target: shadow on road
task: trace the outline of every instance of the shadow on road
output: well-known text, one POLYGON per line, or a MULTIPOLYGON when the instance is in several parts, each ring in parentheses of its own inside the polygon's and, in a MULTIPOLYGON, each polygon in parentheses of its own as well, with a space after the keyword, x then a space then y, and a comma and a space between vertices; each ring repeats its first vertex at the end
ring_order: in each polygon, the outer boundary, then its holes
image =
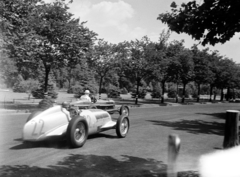
POLYGON ((157 176, 166 177, 166 165, 159 161, 152 159, 147 159, 136 157, 128 156, 124 155, 120 160, 109 156, 85 155, 80 155, 72 154, 56 165, 55 165, 44 168, 33 166, 22 165, 10 166, 4 166, 0 168, 0 176, 9 177, 29 176, 40 177, 46 176, 53 177, 62 177, 68 176, 73 177, 77 176, 86 177, 125 177, 129 176, 134 177, 134 176, 153 177, 157 176))
POLYGON ((201 115, 205 115, 210 116, 216 118, 225 119, 226 115, 226 113, 224 112, 220 113, 197 113, 195 114, 201 115))
POLYGON ((146 120, 150 122, 151 122, 155 125, 157 125, 169 127, 173 128, 175 130, 185 131, 189 133, 196 134, 211 134, 220 135, 220 136, 224 135, 224 123, 214 122, 199 120, 183 120, 171 122, 169 121, 162 121, 150 120, 146 120))
MULTIPOLYGON (((21 144, 12 147, 9 149, 16 150, 26 149, 35 148, 39 148, 43 147, 48 148, 65 149, 69 149, 70 148, 67 143, 67 142, 64 137, 60 137, 56 136, 58 137, 53 137, 47 141, 35 142, 23 142, 24 141, 20 138, 18 139, 14 139, 14 141, 22 142, 21 144)), ((102 138, 114 139, 119 138, 115 135, 106 134, 102 133, 97 133, 99 134, 90 135, 88 138, 89 141, 91 139, 102 138)))

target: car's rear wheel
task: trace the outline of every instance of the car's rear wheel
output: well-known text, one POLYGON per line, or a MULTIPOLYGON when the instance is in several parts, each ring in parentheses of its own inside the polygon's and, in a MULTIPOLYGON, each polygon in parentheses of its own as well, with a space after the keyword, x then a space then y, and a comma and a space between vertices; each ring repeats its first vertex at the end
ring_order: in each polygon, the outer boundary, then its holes
POLYGON ((122 107, 121 105, 120 111, 120 115, 130 116, 128 115, 130 115, 130 111, 128 106, 123 105, 122 107))
POLYGON ((74 148, 81 147, 84 145, 87 139, 88 135, 88 131, 87 122, 85 121, 83 117, 78 117, 71 119, 71 120, 68 126, 67 133, 67 140, 70 146, 74 148))
POLYGON ((127 134, 129 130, 130 124, 128 117, 124 116, 126 115, 122 115, 118 118, 116 126, 116 131, 117 135, 119 138, 123 138, 126 137, 127 134))

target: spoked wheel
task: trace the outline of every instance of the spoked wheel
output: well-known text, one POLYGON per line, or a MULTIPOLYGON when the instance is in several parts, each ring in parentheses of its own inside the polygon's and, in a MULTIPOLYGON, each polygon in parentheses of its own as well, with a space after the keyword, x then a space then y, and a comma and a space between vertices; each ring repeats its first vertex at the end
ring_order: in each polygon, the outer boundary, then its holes
POLYGON ((87 139, 88 135, 88 129, 86 121, 85 121, 82 117, 72 118, 68 126, 67 133, 67 139, 70 146, 74 148, 81 147, 84 145, 87 139))
POLYGON ((120 115, 122 115, 129 116, 130 114, 129 108, 128 107, 123 105, 122 107, 121 105, 120 111, 120 115))
POLYGON ((86 134, 86 128, 83 122, 78 122, 74 132, 74 138, 76 142, 81 143, 85 140, 86 134))
POLYGON ((127 117, 124 115, 123 115, 118 118, 116 128, 116 132, 119 138, 123 138, 126 137, 127 134, 129 130, 130 125, 128 117, 127 117))

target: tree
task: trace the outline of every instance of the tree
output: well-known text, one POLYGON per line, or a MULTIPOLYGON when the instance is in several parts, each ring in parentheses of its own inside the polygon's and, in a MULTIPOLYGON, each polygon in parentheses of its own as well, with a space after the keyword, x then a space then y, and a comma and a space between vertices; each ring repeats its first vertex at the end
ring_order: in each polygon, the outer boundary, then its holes
POLYGON ((194 80, 197 85, 197 91, 198 89, 197 96, 197 102, 199 102, 200 98, 200 90, 201 84, 205 84, 211 82, 211 81, 213 78, 214 74, 210 69, 210 63, 209 58, 210 56, 208 52, 208 48, 201 51, 198 49, 196 45, 194 45, 191 50, 193 54, 194 68, 194 80))
POLYGON ((0 64, 1 68, 0 72, 0 76, 4 83, 8 88, 13 86, 16 82, 18 82, 19 73, 17 69, 16 64, 14 61, 15 60, 10 59, 7 54, 4 50, 1 50, 0 53, 0 64))
POLYGON ((165 85, 165 83, 169 80, 168 69, 170 62, 170 60, 168 56, 166 55, 167 51, 167 40, 168 40, 170 36, 170 32, 168 31, 165 33, 164 29, 160 35, 158 44, 156 43, 153 51, 151 51, 149 55, 152 56, 150 63, 152 64, 153 76, 155 76, 155 79, 159 81, 161 84, 161 103, 164 103, 165 85))
POLYGON ((125 42, 118 43, 115 48, 116 55, 115 58, 116 61, 115 66, 115 72, 117 73, 118 77, 118 83, 120 88, 125 88, 129 91, 131 90, 134 84, 132 82, 129 78, 128 75, 127 67, 125 66, 126 62, 125 62, 128 57, 129 59, 129 52, 128 47, 129 43, 125 41, 125 42))
POLYGON ((9 30, 11 33, 5 36, 11 41, 8 46, 11 52, 11 57, 16 60, 18 67, 25 66, 35 71, 40 67, 44 68, 44 73, 45 93, 48 89, 48 81, 49 75, 52 70, 60 67, 69 65, 69 63, 76 63, 84 54, 93 43, 95 33, 91 32, 88 28, 84 27, 84 23, 80 23, 78 19, 72 19, 73 15, 68 12, 68 8, 64 1, 57 1, 51 4, 40 3, 38 0, 29 2, 25 1, 3 1, 6 8, 4 12, 4 20, 6 21, 5 26, 14 26, 14 28, 9 30), (21 21, 19 29, 18 30, 14 24, 21 21), (8 14, 12 14, 9 18, 8 14))
MULTIPOLYGON (((32 74, 30 71, 26 72, 23 65, 21 68, 21 66, 17 61, 13 59, 13 55, 15 49, 21 49, 21 43, 23 39, 31 36, 31 31, 27 27, 28 21, 26 20, 32 13, 36 7, 36 5, 40 0, 27 1, 19 0, 20 1, 8 0, 4 0, 0 2, 0 9, 1 13, 0 18, 0 36, 1 44, 0 48, 1 56, 1 76, 5 82, 7 87, 11 87, 18 81, 18 77, 22 77, 26 80, 28 76, 32 74), (18 42, 18 47, 15 47, 14 44, 15 39, 19 39, 18 42), (26 78, 23 73, 24 71, 28 75, 26 78)), ((15 57, 24 57, 19 55, 15 57)))
POLYGON ((176 41, 172 41, 167 48, 166 56, 169 60, 169 65, 167 69, 167 74, 168 76, 170 81, 175 82, 177 85, 176 93, 177 91, 176 98, 176 102, 178 102, 178 87, 180 80, 179 63, 177 59, 177 55, 181 54, 180 53, 184 48, 183 43, 185 42, 183 41, 178 41, 174 40, 176 41))
POLYGON ((110 44, 102 39, 101 38, 98 42, 98 44, 94 46, 91 62, 91 67, 94 68, 94 69, 97 74, 98 79, 99 77, 99 95, 101 95, 102 86, 103 80, 110 71, 113 70, 114 66, 115 58, 115 54, 114 49, 113 51, 114 45, 112 44, 110 44))
POLYGON ((179 9, 175 2, 172 2, 171 7, 172 7, 171 12, 168 12, 160 14, 157 19, 162 21, 164 23, 168 24, 169 28, 174 31, 178 33, 186 33, 192 36, 195 40, 200 40, 203 45, 209 44, 214 45, 217 43, 224 43, 232 38, 236 32, 240 32, 240 17, 239 19, 240 13, 239 9, 240 5, 240 1, 236 0, 204 0, 202 4, 197 4, 195 0, 194 0, 187 3, 183 3, 179 9))
POLYGON ((177 59, 179 64, 178 63, 179 69, 179 73, 180 79, 183 85, 182 102, 183 104, 185 100, 185 96, 186 86, 189 82, 193 80, 194 74, 194 63, 192 58, 192 54, 190 50, 185 50, 181 52, 177 59))
POLYGON ((175 43, 174 43, 170 46, 171 48, 169 55, 172 55, 170 64, 169 65, 169 70, 168 70, 170 77, 171 75, 171 80, 177 82, 177 86, 180 79, 183 85, 182 102, 183 104, 185 100, 185 92, 186 86, 189 82, 193 80, 194 72, 194 68, 193 55, 191 51, 190 50, 183 47, 183 41, 179 42, 180 41, 175 41, 175 43))
MULTIPOLYGON (((229 88, 232 87, 233 87, 233 83, 235 79, 236 70, 235 63, 231 60, 227 58, 222 58, 220 61, 219 59, 218 72, 216 79, 216 85, 220 90, 221 88, 221 101, 223 101, 224 96, 223 89, 226 88, 227 88, 229 92, 229 88)), ((227 99, 228 101, 228 98, 227 99)))
POLYGON ((61 88, 60 89, 64 88, 65 85, 64 85, 67 79, 67 71, 66 67, 61 67, 63 68, 55 69, 53 70, 53 74, 56 81, 57 87, 61 88))
POLYGON ((136 97, 135 104, 138 104, 139 86, 140 88, 141 80, 148 77, 149 77, 150 71, 149 60, 148 62, 149 57, 148 55, 150 43, 151 43, 149 38, 146 36, 145 36, 140 40, 131 41, 127 43, 126 44, 126 48, 128 55, 126 59, 125 57, 124 64, 125 68, 126 68, 125 72, 127 77, 131 80, 136 83, 136 97))

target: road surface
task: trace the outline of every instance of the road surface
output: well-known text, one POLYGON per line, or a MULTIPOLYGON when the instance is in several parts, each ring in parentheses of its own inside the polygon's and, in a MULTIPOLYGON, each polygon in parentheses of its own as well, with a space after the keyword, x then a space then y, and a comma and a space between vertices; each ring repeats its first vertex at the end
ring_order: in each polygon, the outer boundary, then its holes
POLYGON ((223 141, 225 111, 231 109, 236 110, 240 109, 240 104, 235 103, 219 104, 174 106, 147 108, 139 108, 131 109, 130 118, 130 131, 126 138, 122 139, 118 138, 114 130, 107 131, 98 135, 89 137, 86 143, 82 148, 70 149, 67 145, 65 141, 57 141, 50 143, 42 143, 34 145, 26 145, 22 143, 21 135, 23 126, 29 114, 23 113, 0 113, 0 176, 72 176, 154 176, 158 176, 166 171, 167 163, 167 149, 168 135, 174 133, 179 135, 181 139, 181 146, 178 161, 178 171, 197 170, 198 158, 203 154, 221 149, 223 141))

